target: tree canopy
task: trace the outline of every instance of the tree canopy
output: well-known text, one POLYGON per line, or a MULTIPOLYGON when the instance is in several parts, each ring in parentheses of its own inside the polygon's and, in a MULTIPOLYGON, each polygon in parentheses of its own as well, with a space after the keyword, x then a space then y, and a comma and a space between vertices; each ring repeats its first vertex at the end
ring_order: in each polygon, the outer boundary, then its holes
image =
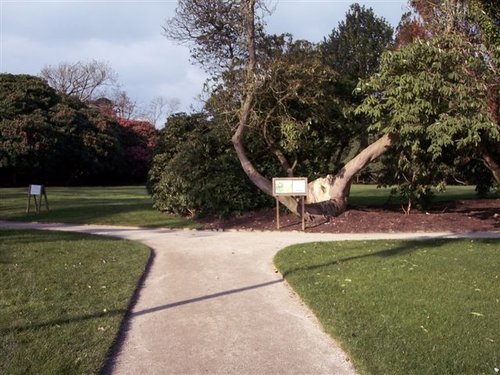
MULTIPOLYGON (((339 163, 343 153, 338 150, 346 147, 347 141, 339 141, 329 130, 341 135, 340 129, 349 134, 349 128, 341 125, 345 110, 338 95, 337 75, 325 61, 318 47, 306 42, 292 42, 289 37, 265 35, 262 19, 257 14, 257 9, 263 9, 263 3, 250 0, 235 3, 199 2, 185 0, 179 3, 175 17, 168 22, 165 28, 167 35, 189 45, 196 60, 210 72, 214 61, 223 68, 216 76, 216 94, 223 92, 226 99, 217 103, 233 103, 233 114, 227 117, 232 123, 233 134, 231 140, 243 170, 255 186, 268 195, 272 194, 270 177, 257 164, 255 158, 248 149, 247 139, 258 129, 265 146, 264 150, 274 156, 284 175, 292 175, 300 163, 315 161, 319 152, 326 156, 321 163, 321 168, 330 168, 327 172, 337 172, 336 176, 331 175, 311 183, 308 199, 308 213, 337 213, 345 210, 352 177, 393 142, 391 137, 385 136, 348 163, 339 163), (320 138, 325 135, 334 142, 319 146, 320 138), (228 27, 221 29, 216 20, 224 20, 228 27), (317 137, 318 143, 307 139, 307 135, 317 137), (311 153, 303 152, 309 147, 316 149, 311 153)), ((293 211, 297 212, 297 200, 291 197, 280 197, 280 201, 293 211)), ((307 175, 318 176, 326 172, 321 170, 309 170, 307 175)), ((222 104, 218 109, 225 114, 227 106, 222 104)), ((388 31, 382 26, 378 28, 386 35, 388 31)))
POLYGON ((382 53, 391 47, 393 34, 393 29, 385 19, 376 16, 371 8, 366 9, 365 6, 355 3, 350 6, 344 20, 339 23, 338 27, 333 29, 330 35, 323 41, 322 46, 326 60, 332 67, 349 81, 353 81, 352 88, 357 84, 359 78, 365 79, 372 75, 378 68, 382 53))
POLYGON ((41 78, 27 75, 0 74, 0 182, 5 185, 17 185, 37 182, 47 184, 107 184, 144 182, 157 132, 151 124, 140 124, 139 129, 130 122, 125 122, 95 106, 91 107, 74 96, 61 95, 52 88, 41 78))

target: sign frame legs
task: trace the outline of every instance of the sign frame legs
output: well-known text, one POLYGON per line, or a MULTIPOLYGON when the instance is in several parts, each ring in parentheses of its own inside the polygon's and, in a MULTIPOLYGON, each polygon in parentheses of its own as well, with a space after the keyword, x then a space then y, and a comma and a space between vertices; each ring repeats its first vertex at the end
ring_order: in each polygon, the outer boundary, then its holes
POLYGON ((45 188, 43 185, 30 185, 28 191, 28 200, 26 212, 28 213, 30 212, 31 204, 31 197, 34 200, 36 213, 38 213, 41 211, 42 203, 42 197, 44 197, 46 210, 49 211, 49 207, 48 200, 45 188), (35 186, 36 191, 32 188, 35 186), (37 197, 38 195, 38 199, 37 201, 37 197))
POLYGON ((305 212, 304 205, 304 196, 301 196, 301 211, 302 227, 302 231, 305 231, 305 223, 304 210, 305 212))
MULTIPOLYGON (((304 205, 305 207, 305 201, 304 196, 301 196, 301 217, 302 231, 305 231, 305 218, 304 214, 305 210, 304 205)), ((281 229, 280 228, 280 222, 279 203, 279 199, 280 198, 276 197, 276 222, 277 230, 281 229)))

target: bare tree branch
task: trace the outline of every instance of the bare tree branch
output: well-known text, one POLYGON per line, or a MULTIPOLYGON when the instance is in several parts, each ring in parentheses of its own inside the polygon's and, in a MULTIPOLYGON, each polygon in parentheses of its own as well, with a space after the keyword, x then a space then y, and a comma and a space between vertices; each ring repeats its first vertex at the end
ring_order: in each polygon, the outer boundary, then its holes
POLYGON ((63 62, 55 66, 49 65, 45 66, 40 72, 40 76, 46 80, 49 85, 58 91, 68 95, 73 95, 84 101, 88 101, 94 99, 98 96, 104 96, 104 90, 111 88, 117 88, 117 75, 107 63, 93 60, 89 62, 82 62, 80 61, 75 63, 63 62))

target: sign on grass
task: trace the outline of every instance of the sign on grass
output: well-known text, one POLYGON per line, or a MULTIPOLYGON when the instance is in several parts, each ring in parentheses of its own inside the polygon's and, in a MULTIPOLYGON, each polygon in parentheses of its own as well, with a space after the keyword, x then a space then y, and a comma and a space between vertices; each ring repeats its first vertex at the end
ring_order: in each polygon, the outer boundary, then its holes
POLYGON ((38 196, 42 194, 42 185, 29 185, 29 194, 32 195, 36 195, 38 196))
POLYGON ((35 205, 36 212, 39 213, 41 209, 42 203, 42 196, 45 200, 45 204, 47 211, 49 210, 48 201, 46 191, 44 186, 42 185, 38 185, 30 184, 28 190, 28 197, 27 208, 26 212, 29 213, 31 208, 31 202, 32 198, 33 198, 35 205))
POLYGON ((303 177, 277 177, 272 179, 273 185, 273 196, 307 196, 307 178, 303 177))

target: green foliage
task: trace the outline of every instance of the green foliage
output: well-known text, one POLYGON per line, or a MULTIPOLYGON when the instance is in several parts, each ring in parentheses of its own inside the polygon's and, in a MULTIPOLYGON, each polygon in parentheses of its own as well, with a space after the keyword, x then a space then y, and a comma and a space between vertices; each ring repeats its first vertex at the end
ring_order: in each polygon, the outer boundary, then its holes
MULTIPOLYGON (((290 165, 296 163, 296 175, 314 176, 326 170, 340 169, 341 160, 345 150, 354 136, 353 129, 346 123, 344 113, 346 102, 338 96, 338 74, 323 61, 321 52, 317 46, 305 41, 292 41, 290 37, 278 50, 266 52, 274 56, 268 67, 268 72, 256 93, 255 115, 250 125, 260 132, 255 135, 262 138, 269 149, 277 148, 282 151, 290 165)), ((286 172, 281 168, 280 175, 286 172)))
POLYGON ((500 6, 498 2, 496 2, 485 0, 470 0, 471 14, 471 18, 477 22, 480 26, 481 32, 483 35, 483 40, 487 48, 496 61, 497 67, 500 62, 500 6))
POLYGON ((169 118, 165 127, 160 133, 159 140, 150 172, 149 187, 153 197, 154 205, 158 210, 184 215, 200 216, 210 214, 222 216, 241 213, 261 206, 267 202, 266 198, 251 185, 244 174, 230 145, 230 135, 228 131, 221 127, 214 126, 203 114, 176 114, 169 118))
POLYGON ((0 183, 4 185, 24 185, 30 183, 57 184, 100 184, 100 185, 144 182, 151 157, 151 150, 154 145, 157 130, 148 123, 123 120, 99 108, 89 106, 77 98, 57 93, 40 78, 26 75, 1 74, 0 79, 0 183))
POLYGON ((0 230, 0 332, 0 373, 5 375, 24 374, 98 374, 104 365, 111 347, 115 341, 138 281, 144 271, 150 252, 146 246, 128 241, 79 234, 31 231, 0 230))
POLYGON ((16 185, 36 182, 57 184, 90 183, 98 181, 102 183, 110 182, 111 178, 119 168, 122 152, 117 136, 117 123, 97 111, 89 108, 77 99, 59 95, 42 80, 36 76, 1 74, 0 79, 0 181, 4 184, 16 185))
POLYGON ((328 38, 324 40, 321 46, 323 53, 328 64, 341 74, 346 81, 351 81, 351 85, 355 85, 360 78, 366 79, 377 70, 379 65, 381 56, 383 52, 390 48, 392 41, 393 30, 389 23, 383 18, 377 17, 371 8, 366 9, 365 6, 356 3, 351 5, 346 15, 345 21, 341 21, 336 29, 333 29, 328 38))
MULTIPOLYGON (((335 95, 344 102, 343 115, 341 120, 343 124, 343 131, 339 134, 345 134, 348 140, 344 140, 340 143, 337 156, 337 166, 320 169, 321 172, 337 172, 343 166, 342 162, 349 160, 366 147, 372 140, 367 131, 369 122, 365 116, 354 113, 354 108, 363 100, 363 96, 354 90, 360 79, 366 79, 378 70, 383 52, 391 48, 392 42, 393 29, 385 19, 375 15, 372 9, 356 3, 351 5, 345 17, 324 41, 319 45, 324 63, 336 72, 335 95)), ((374 179, 380 168, 379 163, 370 163, 357 177, 369 181, 374 179)), ((338 134, 334 134, 337 139, 341 139, 338 134)), ((320 144, 316 144, 315 148, 321 148, 320 144)))
POLYGON ((494 78, 485 61, 474 53, 474 49, 460 38, 451 36, 446 36, 428 41, 419 40, 396 51, 383 54, 380 71, 359 85, 358 90, 368 95, 361 105, 357 108, 357 112, 371 117, 373 124, 371 129, 378 132, 398 134, 400 141, 392 156, 386 159, 389 163, 390 177, 386 183, 406 185, 402 190, 408 192, 412 190, 419 196, 427 190, 424 186, 441 184, 455 170, 481 156, 483 148, 487 145, 497 149, 500 144, 500 131, 489 110, 488 86, 494 78))
MULTIPOLYGON (((339 171, 355 137, 356 128, 346 118, 345 114, 348 104, 339 92, 338 73, 325 63, 319 47, 306 41, 293 41, 290 35, 272 35, 260 40, 259 48, 261 61, 258 84, 255 90, 255 99, 245 141, 248 154, 259 172, 266 177, 271 177, 288 174, 293 167, 293 174, 313 178, 321 175, 326 171, 339 171), (277 157, 278 153, 282 156, 282 161, 277 157)), ((217 123, 223 124, 231 130, 238 121, 238 112, 242 75, 242 71, 232 71, 224 76, 225 84, 217 87, 210 96, 206 108, 216 119, 217 123)))
POLYGON ((301 298, 317 316, 326 332, 332 335, 350 355, 357 371, 362 374, 405 374, 464 375, 493 374, 499 364, 500 342, 498 338, 498 325, 500 314, 498 295, 499 285, 498 264, 500 260, 500 240, 486 240, 372 241, 351 241, 295 245, 278 252, 274 263, 301 298))

